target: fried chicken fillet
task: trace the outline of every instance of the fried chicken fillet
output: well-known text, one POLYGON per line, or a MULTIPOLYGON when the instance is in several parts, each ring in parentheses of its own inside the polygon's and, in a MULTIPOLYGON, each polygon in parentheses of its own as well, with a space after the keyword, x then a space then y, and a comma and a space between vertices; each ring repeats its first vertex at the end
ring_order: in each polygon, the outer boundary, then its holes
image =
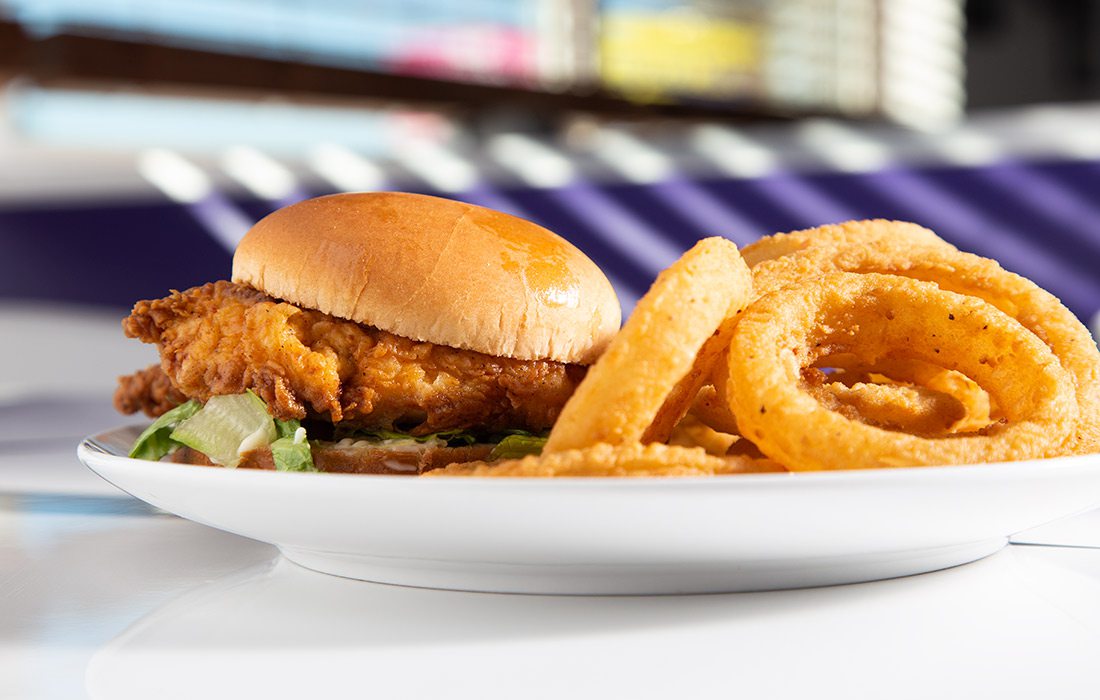
POLYGON ((546 360, 518 360, 414 340, 276 299, 248 286, 221 280, 155 300, 138 302, 122 326, 127 336, 158 346, 161 364, 121 378, 115 397, 116 408, 125 414, 140 411, 156 417, 189 398, 205 401, 212 396, 253 391, 267 403, 273 415, 281 419, 320 419, 344 426, 371 429, 398 429, 417 434, 472 428, 489 431, 518 428, 538 432, 549 428, 584 374, 583 366, 546 360))

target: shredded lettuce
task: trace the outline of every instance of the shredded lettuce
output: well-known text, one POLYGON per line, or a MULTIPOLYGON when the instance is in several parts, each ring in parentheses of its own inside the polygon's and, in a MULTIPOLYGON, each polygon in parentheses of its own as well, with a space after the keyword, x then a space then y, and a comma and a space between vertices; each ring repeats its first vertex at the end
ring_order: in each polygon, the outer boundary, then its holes
POLYGON ((538 435, 521 429, 511 429, 490 434, 478 433, 467 430, 456 430, 444 431, 422 435, 414 435, 399 431, 379 429, 338 429, 337 438, 346 437, 380 441, 395 440, 414 441, 422 443, 432 441, 443 441, 450 447, 478 444, 495 444, 489 460, 515 458, 533 454, 540 454, 547 435, 538 435))
POLYGON ((399 431, 380 429, 352 429, 338 432, 338 437, 350 437, 360 439, 383 441, 392 440, 398 440, 413 441, 422 443, 434 441, 445 441, 449 446, 464 445, 471 445, 480 441, 474 433, 462 430, 454 430, 418 435, 414 435, 399 431))
POLYGON ((274 421, 279 438, 293 437, 301 427, 300 421, 296 419, 292 419, 285 421, 277 419, 274 419, 274 421))
POLYGON ((489 455, 488 460, 512 459, 541 454, 543 448, 547 440, 547 437, 528 434, 521 434, 517 433, 506 436, 498 442, 489 455))
POLYGON ((160 416, 140 434, 129 453, 129 457, 133 458, 157 461, 182 445, 169 437, 177 425, 190 418, 203 407, 197 400, 189 400, 160 416))
MULTIPOLYGON (((281 471, 317 472, 313 463, 310 445, 306 437, 306 430, 299 425, 292 433, 283 436, 271 443, 270 448, 276 470, 281 471)), ((281 424, 298 423, 298 421, 275 422, 281 424)), ((285 428, 280 426, 280 433, 285 428)))
MULTIPOLYGON (((204 411, 202 405, 193 400, 174 409, 158 419, 142 433, 131 452, 131 457, 157 460, 186 442, 221 464, 234 464, 244 444, 235 437, 249 421, 237 420, 250 411, 243 410, 250 405, 267 410, 266 403, 252 392, 247 391, 250 401, 242 402, 244 395, 218 398, 223 403, 238 407, 238 412, 204 411), (197 424, 190 419, 201 413, 205 423, 200 435, 187 436, 187 430, 180 430, 178 436, 184 440, 173 439, 172 433, 184 423, 197 424), (214 450, 214 438, 229 435, 233 454, 228 449, 214 450), (210 455, 203 447, 219 455, 210 455)), ((464 430, 450 430, 420 435, 415 435, 398 430, 348 428, 336 426, 335 439, 347 437, 383 442, 394 441, 410 441, 419 443, 440 442, 452 447, 478 444, 494 444, 489 460, 516 458, 541 453, 547 437, 522 430, 509 430, 488 434, 464 430)), ((252 430, 246 438, 250 449, 269 445, 275 467, 279 471, 316 472, 307 435, 299 420, 282 420, 271 418, 271 422, 261 429, 252 430)))

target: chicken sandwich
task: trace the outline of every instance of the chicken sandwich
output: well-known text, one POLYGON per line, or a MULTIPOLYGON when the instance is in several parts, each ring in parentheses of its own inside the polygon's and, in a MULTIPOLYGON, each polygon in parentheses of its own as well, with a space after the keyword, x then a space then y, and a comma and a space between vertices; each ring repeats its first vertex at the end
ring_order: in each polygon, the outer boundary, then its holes
POLYGON ((374 473, 419 473, 454 462, 514 456, 534 451, 590 365, 620 326, 620 306, 610 283, 595 264, 571 244, 546 229, 507 214, 446 199, 403 193, 361 193, 326 196, 301 202, 272 213, 246 233, 233 258, 232 281, 218 281, 137 304, 122 324, 126 335, 159 347, 161 363, 120 379, 114 402, 123 414, 141 411, 157 419, 136 442, 131 456, 225 466, 374 473))

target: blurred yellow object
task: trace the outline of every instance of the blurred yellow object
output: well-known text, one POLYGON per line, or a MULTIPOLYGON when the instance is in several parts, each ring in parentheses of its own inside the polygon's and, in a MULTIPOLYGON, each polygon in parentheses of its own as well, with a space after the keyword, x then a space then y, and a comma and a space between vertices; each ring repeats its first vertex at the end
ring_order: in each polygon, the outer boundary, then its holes
POLYGON ((721 19, 691 12, 678 11, 659 13, 617 13, 605 17, 601 30, 601 74, 607 85, 641 101, 655 101, 668 94, 691 94, 726 97, 748 92, 762 62, 762 36, 760 27, 746 22, 721 19))

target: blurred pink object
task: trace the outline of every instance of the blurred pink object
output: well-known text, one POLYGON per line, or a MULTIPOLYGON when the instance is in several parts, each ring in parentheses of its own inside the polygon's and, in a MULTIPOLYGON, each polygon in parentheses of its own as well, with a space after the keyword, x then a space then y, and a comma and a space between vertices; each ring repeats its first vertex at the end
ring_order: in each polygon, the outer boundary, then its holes
POLYGON ((424 76, 469 78, 481 82, 530 82, 536 78, 536 44, 534 36, 514 28, 491 25, 468 25, 443 28, 434 28, 421 32, 406 45, 401 52, 386 60, 385 69, 398 73, 424 76))

